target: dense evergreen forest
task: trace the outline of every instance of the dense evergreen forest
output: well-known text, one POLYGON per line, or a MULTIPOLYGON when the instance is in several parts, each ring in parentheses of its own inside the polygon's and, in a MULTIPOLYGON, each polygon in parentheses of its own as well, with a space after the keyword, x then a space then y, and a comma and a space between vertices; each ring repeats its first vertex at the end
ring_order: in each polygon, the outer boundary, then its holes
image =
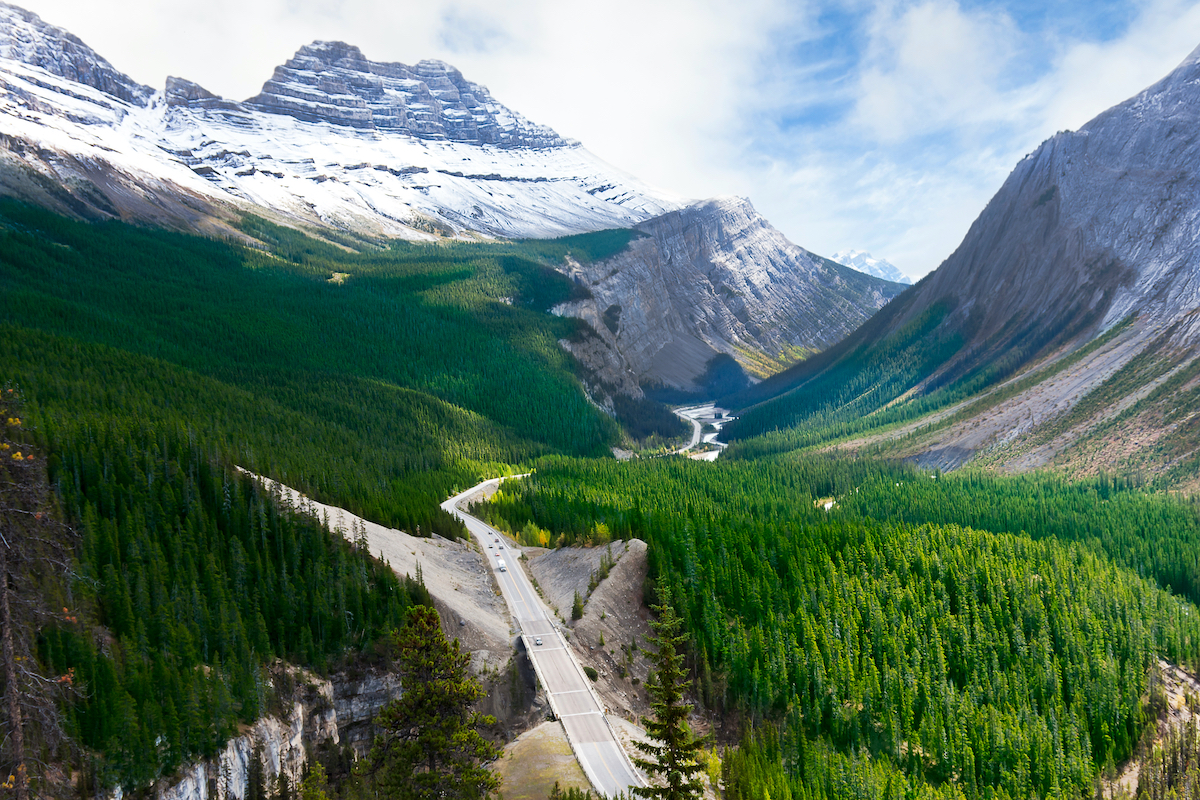
POLYGON ((41 657, 58 674, 71 674, 78 691, 67 709, 66 731, 98 757, 81 765, 101 785, 143 786, 196 757, 214 755, 240 723, 250 723, 272 706, 273 692, 266 667, 276 656, 319 671, 369 647, 404 621, 408 606, 431 603, 422 585, 395 573, 303 511, 280 502, 254 479, 216 461, 181 430, 149 429, 129 422, 60 443, 50 459, 49 476, 69 517, 79 521, 80 544, 73 593, 75 623, 53 625, 41 633, 41 657))
POLYGON ((267 250, 114 223, 85 225, 9 201, 0 203, 0 372, 22 391, 29 443, 42 455, 63 516, 80 534, 69 614, 40 632, 37 647, 48 669, 73 681, 63 727, 84 748, 75 757, 90 786, 143 786, 197 757, 214 755, 237 726, 257 718, 275 702, 266 667, 277 657, 320 672, 366 651, 404 620, 408 606, 429 601, 426 592, 263 490, 234 465, 263 473, 374 519, 418 533, 458 534, 458 525, 436 507, 450 492, 546 453, 598 454, 620 439, 617 425, 588 401, 557 339, 577 335, 579 324, 543 312, 579 289, 546 266, 569 254, 584 260, 624 248, 632 233, 610 232, 546 242, 381 247, 354 253, 251 218, 244 226, 267 250))
POLYGON ((1195 506, 1104 479, 1077 485, 1049 477, 930 476, 900 465, 825 456, 765 461, 705 464, 675 459, 618 464, 593 460, 544 459, 533 477, 504 487, 487 509, 517 530, 527 522, 582 538, 601 525, 616 535, 643 537, 650 546, 652 596, 682 610, 693 638, 692 664, 704 703, 781 726, 779 742, 753 741, 734 764, 731 780, 746 780, 761 748, 779 750, 779 760, 760 770, 765 787, 772 769, 797 797, 903 796, 906 789, 972 797, 1075 796, 1088 793, 1099 770, 1129 757, 1142 734, 1147 676, 1156 657, 1191 666, 1200 657, 1200 615, 1193 604, 1169 594, 1164 585, 1189 595, 1200 543, 1200 524, 1195 506))
MULTIPOLYGON (((1146 727, 1150 668, 1161 657, 1191 668, 1200 660, 1200 512, 1195 504, 1108 477, 1072 482, 1053 476, 938 475, 875 459, 805 454, 803 447, 907 419, 974 394, 1007 374, 1005 363, 964 373, 902 404, 892 401, 960 343, 927 338, 945 310, 934 308, 880 348, 855 354, 854 375, 795 371, 800 389, 738 421, 745 438, 713 465, 672 458, 616 463, 605 456, 622 435, 659 436, 680 425, 658 406, 623 406, 619 423, 592 406, 558 340, 581 335, 580 323, 544 311, 582 289, 547 267, 569 254, 583 261, 619 251, 634 233, 617 231, 543 242, 340 247, 251 217, 243 228, 262 248, 110 223, 89 225, 0 200, 0 372, 24 391, 29 433, 62 513, 79 534, 67 611, 37 634, 37 652, 54 674, 72 676, 63 726, 83 748, 71 756, 90 789, 118 784, 132 790, 222 746, 231 733, 277 703, 267 667, 276 657, 321 672, 367 653, 429 595, 237 470, 240 465, 370 518, 420 533, 458 534, 459 526, 435 507, 445 496, 482 478, 536 466, 534 477, 507 485, 481 512, 530 543, 589 543, 636 535, 649 543, 648 600, 676 607, 689 634, 688 664, 705 707, 739 715, 750 732, 723 760, 729 800, 855 797, 1079 797, 1091 793, 1098 772, 1131 756, 1146 727)), ((1147 768, 1162 787, 1194 783, 1192 732, 1147 768)), ((1021 383, 973 402, 995 403, 1021 383)))
MULTIPOLYGON (((952 365, 964 342, 961 332, 943 330, 941 325, 951 308, 937 303, 894 333, 871 344, 871 338, 887 321, 885 313, 872 318, 853 335, 837 345, 757 385, 726 397, 722 402, 744 411, 722 431, 732 443, 726 457, 750 459, 795 451, 863 433, 891 428, 962 401, 969 401, 963 409, 924 430, 934 430, 975 415, 1033 385, 1067 369, 1123 331, 1133 320, 1127 319, 1079 349, 1006 385, 1000 385, 1055 336, 1048 330, 994 359, 952 365)), ((1125 380, 1131 370, 1127 368, 1109 383, 1125 380)))
MULTIPOLYGON (((0 201, 0 322, 4 327, 0 369, 26 391, 33 420, 50 427, 68 419, 132 417, 190 427, 226 459, 387 524, 454 535, 457 525, 436 506, 452 490, 548 452, 598 456, 620 440, 618 426, 586 399, 574 371, 577 367, 556 341, 580 335, 580 322, 543 313, 581 288, 548 267, 570 254, 584 261, 621 250, 634 233, 615 231, 538 242, 425 245, 399 243, 355 253, 251 217, 244 225, 268 250, 116 223, 83 224, 10 201, 0 201)), ((662 411, 648 403, 623 406, 632 428, 648 436, 642 418, 663 420, 662 411)))

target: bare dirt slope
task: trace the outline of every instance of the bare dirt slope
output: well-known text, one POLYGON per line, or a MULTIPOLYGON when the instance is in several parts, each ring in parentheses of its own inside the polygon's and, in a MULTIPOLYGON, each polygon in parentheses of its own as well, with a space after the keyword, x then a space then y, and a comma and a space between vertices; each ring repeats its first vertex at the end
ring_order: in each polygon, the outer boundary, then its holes
MULTIPOLYGON (((566 547, 548 550, 540 548, 526 548, 528 559, 526 563, 530 576, 535 580, 543 597, 565 622, 570 619, 575 592, 587 600, 591 576, 597 573, 602 559, 610 553, 613 560, 619 561, 625 554, 630 544, 617 540, 606 546, 589 548, 579 547, 566 547)), ((639 540, 635 540, 644 552, 645 545, 639 540)))
POLYGON ((589 596, 587 592, 591 577, 608 551, 607 547, 583 548, 573 547, 544 552, 529 559, 528 566, 548 603, 561 609, 561 616, 571 629, 570 642, 581 663, 596 670, 599 675, 595 687, 609 713, 634 723, 650 710, 644 686, 650 665, 643 649, 651 632, 649 624, 650 612, 643 600, 643 586, 647 575, 646 544, 637 539, 626 542, 614 542, 610 549, 617 563, 589 596), (586 599, 582 620, 570 622, 571 606, 576 590, 586 599))
MULTIPOLYGON (((1164 739, 1169 731, 1180 728, 1190 722, 1194 713, 1188 702, 1190 696, 1194 702, 1200 695, 1200 683, 1195 676, 1176 666, 1160 659, 1157 663, 1157 670, 1166 703, 1158 718, 1152 745, 1156 745, 1164 739)), ((1131 798, 1137 796, 1140 768, 1139 759, 1137 755, 1124 765, 1115 780, 1105 782, 1104 793, 1105 798, 1124 797, 1131 798)))

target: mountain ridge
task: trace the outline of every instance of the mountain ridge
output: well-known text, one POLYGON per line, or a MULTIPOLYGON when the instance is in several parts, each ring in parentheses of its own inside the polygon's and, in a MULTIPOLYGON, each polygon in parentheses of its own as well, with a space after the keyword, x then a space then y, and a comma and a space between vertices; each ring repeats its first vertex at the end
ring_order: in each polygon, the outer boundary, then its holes
POLYGON ((1073 132, 1059 132, 1021 160, 977 218, 956 250, 939 266, 834 349, 773 379, 744 397, 742 405, 762 404, 733 426, 730 436, 747 436, 796 423, 820 405, 815 387, 845 386, 892 362, 888 388, 875 381, 876 398, 861 408, 879 420, 900 420, 906 407, 978 398, 956 417, 901 427, 909 441, 895 452, 950 469, 975 458, 1001 469, 1026 469, 1055 464, 1086 470, 1147 463, 1152 474, 1179 473, 1200 451, 1200 440, 1173 413, 1174 406, 1191 403, 1189 376, 1200 346, 1200 255, 1192 246, 1200 235, 1200 142, 1192 132, 1200 125, 1200 52, 1199 48, 1166 77, 1073 132), (1127 452, 1111 432, 1115 425, 1142 444, 1127 452), (1075 449, 1082 443, 1111 455, 1097 461, 1075 449), (1064 375, 1073 375, 1070 393, 1048 387, 1064 375), (1176 448, 1161 442, 1165 426, 1181 437, 1176 448), (1109 398, 1085 417, 1089 396, 1109 398), (921 424, 931 429, 919 437, 915 432, 921 424), (1104 344, 1101 338, 1111 334, 1119 340, 1104 344))
POLYGON ((908 285, 912 285, 912 280, 887 260, 873 257, 870 253, 849 249, 836 252, 830 257, 832 261, 870 275, 894 282, 908 285))
POLYGON ((690 392, 717 354, 729 355, 761 378, 841 338, 896 293, 889 284, 873 282, 789 243, 745 201, 690 201, 644 184, 542 125, 530 122, 446 63, 429 59, 413 65, 370 61, 356 45, 320 41, 301 47, 246 101, 227 100, 184 78, 169 76, 161 92, 136 84, 71 34, 13 6, 2 7, 0 37, 23 43, 0 61, 0 114, 7 132, 0 140, 0 191, 81 219, 125 219, 242 240, 254 238, 243 219, 247 213, 352 247, 379 245, 393 238, 414 240, 546 238, 644 225, 655 247, 632 243, 637 254, 617 256, 646 286, 617 280, 618 298, 584 265, 576 277, 607 297, 604 309, 561 309, 590 320, 596 336, 565 344, 598 377, 597 397, 611 399, 610 387, 629 398, 642 398, 641 379, 690 392), (663 313, 642 316, 638 336, 611 336, 601 318, 609 307, 625 307, 625 330, 638 315, 635 295, 663 313))
POLYGON ((719 354, 734 358, 748 374, 762 378, 843 338, 904 288, 822 258, 794 244, 768 223, 745 198, 722 197, 698 202, 639 224, 635 229, 644 236, 613 257, 586 264, 570 264, 562 271, 589 290, 589 297, 558 305, 554 313, 581 318, 590 324, 595 336, 566 346, 591 368, 605 371, 609 383, 636 397, 641 394, 628 381, 694 392, 704 389, 697 382, 719 354), (596 338, 611 353, 596 357, 596 338))

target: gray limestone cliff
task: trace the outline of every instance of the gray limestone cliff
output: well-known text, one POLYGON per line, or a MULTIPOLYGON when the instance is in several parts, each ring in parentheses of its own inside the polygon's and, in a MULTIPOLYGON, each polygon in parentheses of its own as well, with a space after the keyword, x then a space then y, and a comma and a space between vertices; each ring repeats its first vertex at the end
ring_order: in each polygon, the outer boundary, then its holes
POLYGON ((375 735, 373 720, 382 707, 400 695, 399 679, 386 672, 368 671, 355 675, 338 674, 327 680, 295 668, 277 664, 272 670, 272 679, 277 688, 287 684, 287 699, 282 701, 283 709, 258 719, 238 736, 231 739, 216 757, 189 765, 179 773, 150 787, 150 795, 157 800, 242 800, 248 796, 256 757, 264 785, 271 786, 282 773, 294 787, 302 780, 312 750, 325 744, 349 746, 357 757, 365 756, 375 735))
MULTIPOLYGON (((271 671, 275 689, 286 696, 280 703, 282 709, 262 717, 229 741, 216 757, 192 764, 147 789, 147 795, 157 800, 244 800, 248 796, 256 756, 264 785, 270 787, 281 773, 295 787, 302 779, 314 749, 330 745, 349 748, 356 759, 368 754, 377 731, 373 721, 383 707, 402 693, 397 675, 376 668, 334 674, 328 679, 277 662, 271 671)), ((518 654, 503 668, 485 668, 479 676, 486 692, 475 708, 496 717, 506 739, 545 716, 545 699, 535 686, 535 678, 527 659, 518 654)))
POLYGON ((570 261, 563 271, 591 292, 590 298, 557 306, 553 312, 586 320, 594 331, 579 341, 562 344, 615 391, 639 397, 638 383, 656 383, 692 392, 713 356, 728 353, 752 374, 762 377, 813 351, 824 349, 847 335, 905 287, 830 262, 791 243, 742 198, 720 198, 690 205, 635 226, 641 236, 614 257, 587 264, 570 261))
POLYGON ((485 86, 466 81, 457 69, 439 60, 424 60, 414 65, 369 61, 357 47, 340 42, 316 42, 302 48, 265 83, 260 94, 246 101, 246 105, 266 112, 293 116, 304 121, 321 121, 353 127, 405 132, 422 139, 458 141, 509 148, 517 147, 534 148, 557 147, 569 144, 551 129, 531 123, 494 100, 485 86))
POLYGON ((893 332, 939 301, 954 309, 942 325, 967 333, 967 346, 957 356, 959 370, 1017 348, 1029 358, 1056 344, 1080 337, 1087 340, 1130 316, 1140 317, 1150 331, 1189 321, 1200 307, 1200 172, 1200 48, 1168 76, 1130 100, 1104 112, 1075 132, 1061 131, 1020 162, 971 227, 958 249, 894 308, 885 331, 893 332))

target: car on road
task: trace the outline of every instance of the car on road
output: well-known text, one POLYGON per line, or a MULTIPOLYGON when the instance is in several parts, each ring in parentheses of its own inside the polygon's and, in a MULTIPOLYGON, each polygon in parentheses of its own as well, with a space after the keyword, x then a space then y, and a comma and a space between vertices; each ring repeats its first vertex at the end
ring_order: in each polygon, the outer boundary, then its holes
POLYGON ((488 549, 492 549, 493 547, 493 545, 489 543, 488 545, 488 549))
POLYGON ((539 646, 542 645, 542 640, 540 637, 536 637, 538 638, 535 638, 535 645, 539 646))

